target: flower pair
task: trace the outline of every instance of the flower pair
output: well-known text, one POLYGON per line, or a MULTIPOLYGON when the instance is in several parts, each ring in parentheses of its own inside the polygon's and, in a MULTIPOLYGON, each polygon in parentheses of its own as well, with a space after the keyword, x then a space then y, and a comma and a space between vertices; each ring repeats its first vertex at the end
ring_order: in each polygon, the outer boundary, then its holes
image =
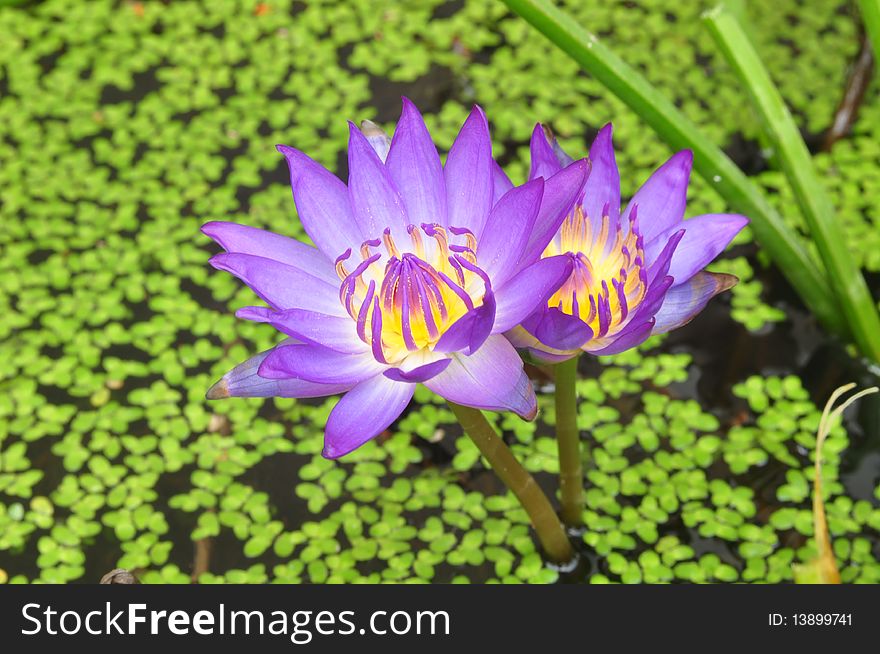
POLYGON ((480 409, 510 410, 529 420, 536 414, 536 398, 515 345, 547 360, 560 361, 584 350, 601 354, 631 348, 653 332, 670 329, 689 320, 713 295, 730 286, 732 278, 700 272, 746 222, 739 216, 703 216, 681 225, 690 161, 689 152, 676 155, 648 181, 619 218, 619 185, 608 126, 600 133, 587 160, 572 161, 537 128, 532 141, 532 169, 528 183, 515 187, 493 159, 487 119, 479 106, 471 110, 443 164, 417 108, 404 98, 402 114, 391 140, 373 125, 363 131, 350 123, 348 185, 298 150, 279 145, 290 167, 292 190, 300 220, 316 248, 271 232, 227 222, 210 222, 201 229, 227 251, 212 258, 211 265, 241 278, 269 307, 245 307, 237 316, 271 324, 288 338, 233 369, 208 391, 208 397, 317 397, 343 393, 326 424, 324 456, 344 456, 387 428, 409 403, 418 382, 450 401, 480 409))

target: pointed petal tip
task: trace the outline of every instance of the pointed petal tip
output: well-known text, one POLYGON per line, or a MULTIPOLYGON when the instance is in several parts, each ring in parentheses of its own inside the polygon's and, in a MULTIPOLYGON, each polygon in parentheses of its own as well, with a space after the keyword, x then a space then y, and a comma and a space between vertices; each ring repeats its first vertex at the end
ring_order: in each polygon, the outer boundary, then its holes
POLYGON ((408 111, 412 111, 419 112, 417 105, 405 95, 401 95, 402 114, 408 111))
POLYGON ((718 273, 708 272, 707 274, 711 275, 714 279, 717 286, 717 292, 720 293, 729 290, 739 283, 739 278, 734 275, 726 273, 718 273))
POLYGON ((370 121, 363 121, 362 125, 367 125, 368 129, 364 130, 353 122, 349 120, 348 158, 349 162, 349 185, 351 183, 353 163, 359 157, 365 157, 369 160, 373 158, 384 167, 390 145, 391 139, 380 126, 370 121))
POLYGON ((363 119, 361 123, 360 129, 363 134, 369 137, 372 136, 384 136, 385 134, 379 125, 372 121, 367 119, 363 119))
POLYGON ((672 248, 676 248, 683 238, 687 231, 687 227, 683 227, 676 231, 670 238, 668 242, 670 243, 672 248))
POLYGON ((216 269, 228 272, 232 272, 232 268, 229 263, 230 253, 223 252, 215 255, 208 259, 208 264, 216 269))
POLYGON ((219 269, 223 269, 221 267, 225 258, 225 253, 219 253, 214 255, 208 259, 208 263, 215 268, 219 269))
POLYGON ((464 122, 465 125, 469 123, 473 120, 477 120, 488 132, 488 119, 483 109, 478 104, 474 104, 464 122))
POLYGON ((526 182, 519 188, 524 189, 529 189, 530 192, 538 194, 543 195, 544 188, 545 184, 545 179, 542 177, 537 177, 526 182))
POLYGON ((347 121, 349 128, 349 141, 351 142, 352 139, 358 137, 365 137, 359 126, 352 120, 347 121))
POLYGON ((539 122, 535 124, 532 133, 532 140, 543 138, 549 145, 553 140, 555 138, 551 129, 547 126, 539 122))
POLYGON ((303 172, 303 167, 308 165, 311 161, 309 157, 300 151, 293 147, 281 144, 276 144, 275 148, 279 153, 283 155, 292 178, 299 175, 303 172))
POLYGON ((280 153, 286 158, 289 164, 293 162, 291 161, 301 153, 293 147, 282 144, 276 144, 275 149, 280 153))
POLYGON ((680 160, 684 164, 685 164, 689 167, 692 165, 694 157, 693 151, 690 149, 683 149, 673 155, 672 159, 680 160))
POLYGON ((325 439, 324 446, 321 452, 322 457, 329 460, 336 460, 349 454, 362 445, 347 448, 343 447, 338 447, 329 440, 325 432, 325 439))
POLYGON ((345 453, 337 451, 329 444, 325 443, 325 445, 321 452, 321 456, 326 459, 331 460, 335 460, 344 455, 345 453))
POLYGON ((230 397, 228 382, 227 378, 225 376, 211 386, 206 393, 206 400, 213 400, 222 399, 230 397))
POLYGON ((600 129, 593 141, 589 150, 589 159, 594 160, 607 161, 608 165, 616 167, 613 139, 613 130, 612 123, 608 123, 600 129))
POLYGON ((214 233, 218 227, 222 226, 223 222, 221 221, 210 221, 200 226, 200 231, 207 236, 215 240, 216 240, 214 233))
POLYGON ((236 310, 234 314, 237 318, 259 322, 267 322, 271 321, 274 312, 270 307, 250 306, 245 306, 236 310))
POLYGON ((538 409, 537 398, 532 385, 524 369, 521 373, 521 383, 524 387, 518 401, 510 407, 514 413, 524 420, 531 422, 537 417, 538 409))
POLYGON ((677 181, 677 185, 683 186, 683 191, 685 195, 690 178, 690 174, 693 166, 693 151, 689 149, 685 149, 677 152, 670 157, 658 170, 667 170, 671 173, 678 170, 674 179, 677 181))

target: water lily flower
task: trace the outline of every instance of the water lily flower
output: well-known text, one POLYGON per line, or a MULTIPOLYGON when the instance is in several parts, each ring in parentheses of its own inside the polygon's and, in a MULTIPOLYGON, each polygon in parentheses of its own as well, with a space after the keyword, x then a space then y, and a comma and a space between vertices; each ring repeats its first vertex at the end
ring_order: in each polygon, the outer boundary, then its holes
MULTIPOLYGON (((730 275, 710 273, 703 270, 749 221, 743 216, 731 214, 708 214, 684 220, 687 187, 693 158, 689 150, 676 153, 644 183, 621 214, 620 209, 620 180, 612 143, 612 126, 608 124, 599 132, 590 150, 591 173, 576 204, 541 256, 548 257, 567 256, 572 262, 572 273, 540 308, 507 335, 515 346, 526 349, 536 358, 552 363, 564 361, 583 351, 598 355, 616 354, 640 344, 651 335, 667 332, 690 321, 715 295, 732 287, 738 279, 730 275)), ((572 161, 539 124, 532 135, 530 180, 551 175, 572 161)))
POLYGON ((589 170, 585 159, 559 168, 546 178, 539 176, 514 188, 493 159, 487 119, 480 107, 473 107, 443 165, 418 109, 404 97, 401 117, 390 140, 372 123, 361 129, 350 123, 348 185, 301 152, 288 146, 277 146, 288 162, 294 200, 304 229, 316 247, 271 232, 228 222, 210 222, 201 229, 227 251, 212 258, 211 265, 241 278, 269 307, 246 307, 236 312, 240 318, 269 323, 289 338, 233 369, 208 391, 208 398, 247 396, 317 397, 345 393, 330 414, 326 427, 324 455, 333 458, 345 455, 385 430, 407 406, 418 382, 454 403, 489 410, 510 410, 530 420, 536 412, 535 395, 516 351, 503 335, 536 309, 573 271, 570 257, 540 257, 574 203, 589 170))

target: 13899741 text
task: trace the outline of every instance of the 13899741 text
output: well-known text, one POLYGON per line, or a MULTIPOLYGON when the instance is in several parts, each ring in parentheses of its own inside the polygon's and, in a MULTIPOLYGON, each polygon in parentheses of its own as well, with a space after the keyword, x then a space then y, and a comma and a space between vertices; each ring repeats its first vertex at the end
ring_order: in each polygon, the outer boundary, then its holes
POLYGON ((826 627, 843 626, 853 626, 853 613, 804 613, 794 613, 786 615, 779 613, 768 613, 768 625, 774 627, 780 627, 793 626, 797 627, 812 626, 822 626, 826 627))

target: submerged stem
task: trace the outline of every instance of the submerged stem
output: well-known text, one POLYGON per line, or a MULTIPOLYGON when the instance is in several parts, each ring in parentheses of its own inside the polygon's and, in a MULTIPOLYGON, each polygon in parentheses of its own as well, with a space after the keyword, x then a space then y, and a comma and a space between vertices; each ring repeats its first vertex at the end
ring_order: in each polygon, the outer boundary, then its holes
POLYGON ((480 411, 476 409, 448 402, 448 404, 464 430, 472 440, 498 476, 516 497, 528 514, 542 546, 549 557, 557 563, 569 562, 574 556, 571 544, 560 521, 548 499, 529 472, 525 470, 480 411))
POLYGON ((574 527, 581 525, 583 508, 583 473, 581 444, 577 424, 577 408, 576 385, 578 357, 574 357, 555 366, 555 382, 556 432, 560 471, 559 476, 561 499, 561 514, 566 525, 574 527))

